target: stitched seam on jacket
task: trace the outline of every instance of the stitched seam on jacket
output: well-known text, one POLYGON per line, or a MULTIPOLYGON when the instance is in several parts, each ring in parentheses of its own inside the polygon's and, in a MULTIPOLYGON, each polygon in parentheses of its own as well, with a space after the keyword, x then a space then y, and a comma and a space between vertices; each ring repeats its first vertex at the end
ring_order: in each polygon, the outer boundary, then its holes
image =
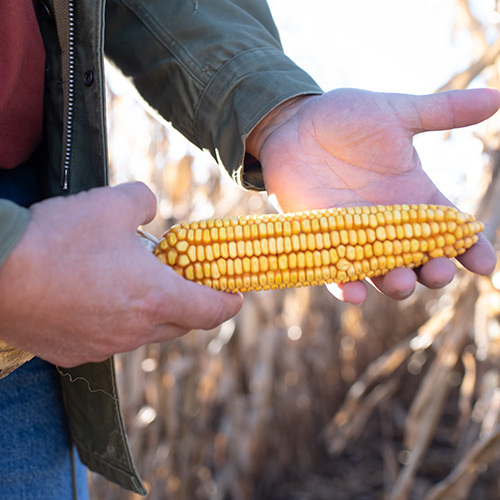
POLYGON ((231 59, 227 60, 216 72, 205 87, 200 97, 198 104, 195 109, 194 118, 195 127, 198 120, 197 119, 199 111, 205 104, 204 102, 206 97, 210 95, 210 91, 218 82, 219 78, 223 78, 226 73, 234 75, 229 79, 227 88, 230 89, 230 93, 232 93, 237 84, 245 79, 249 75, 253 74, 258 68, 250 67, 244 63, 238 67, 240 68, 245 68, 245 71, 239 72, 233 69, 226 70, 235 66, 238 68, 237 62, 241 58, 246 57, 255 52, 266 52, 268 51, 274 53, 278 51, 281 54, 275 47, 266 47, 254 47, 234 55, 231 59))
MULTIPOLYGON (((139 475, 136 476, 126 469, 119 466, 113 463, 108 460, 102 458, 94 452, 93 452, 86 447, 78 440, 73 438, 74 443, 77 447, 82 452, 90 457, 98 463, 104 468, 114 471, 114 475, 120 475, 124 474, 138 489, 143 489, 142 485, 138 479, 139 475)), ((131 467, 130 470, 134 470, 136 469, 131 467)))
POLYGON ((115 399, 113 403, 116 409, 114 413, 115 417, 115 422, 117 426, 121 431, 120 435, 121 435, 123 443, 122 443, 125 450, 127 464, 130 469, 135 471, 135 466, 132 459, 130 452, 130 448, 128 444, 127 436, 125 426, 123 420, 119 403, 119 396, 114 368, 114 359, 110 359, 108 364, 109 368, 109 375, 111 382, 112 380, 113 394, 115 395, 115 399))

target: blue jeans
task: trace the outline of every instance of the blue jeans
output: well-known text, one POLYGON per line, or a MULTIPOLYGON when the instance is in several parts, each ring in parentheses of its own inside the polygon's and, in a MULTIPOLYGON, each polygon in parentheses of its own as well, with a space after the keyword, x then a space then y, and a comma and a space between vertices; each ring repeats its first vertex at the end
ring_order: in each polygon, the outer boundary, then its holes
MULTIPOLYGON (((0 500, 68 500, 76 498, 80 500, 89 500, 86 469, 81 463, 71 443, 58 376, 54 366, 38 358, 35 358, 0 380, 0 500)), ((28 165, 23 165, 12 170, 0 170, 0 198, 7 198, 23 206, 28 206, 41 198, 35 169, 28 165)))

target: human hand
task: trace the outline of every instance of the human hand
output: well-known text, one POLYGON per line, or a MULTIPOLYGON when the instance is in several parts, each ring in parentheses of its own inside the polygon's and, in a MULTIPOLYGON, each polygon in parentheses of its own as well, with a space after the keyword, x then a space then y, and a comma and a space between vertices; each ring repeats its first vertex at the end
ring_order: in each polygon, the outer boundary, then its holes
POLYGON ((116 353, 132 350, 143 344, 173 339, 195 328, 210 329, 236 314, 242 303, 242 295, 224 293, 187 281, 157 259, 140 241, 136 234, 137 227, 148 222, 155 216, 156 204, 154 196, 143 184, 133 183, 111 188, 99 188, 71 196, 50 199, 31 206, 31 220, 25 233, 0 270, 0 338, 14 346, 35 354, 52 363, 66 367, 103 360, 116 353))
MULTIPOLYGON (((411 203, 451 204, 432 182, 424 171, 412 141, 413 136, 424 131, 443 130, 471 125, 490 117, 500 107, 500 93, 492 89, 457 91, 423 96, 377 93, 353 89, 338 89, 320 96, 305 96, 289 100, 269 114, 247 140, 247 150, 261 161, 267 193, 275 199, 282 210, 288 212, 338 206, 411 203)), ((372 280, 375 286, 392 298, 403 299, 412 294, 417 280, 431 288, 439 288, 452 281, 456 267, 449 259, 434 259, 415 271, 404 268, 394 270, 386 275, 372 280)), ((491 245, 481 235, 478 243, 458 259, 471 271, 480 274, 489 274, 495 266, 496 256, 491 245)), ((339 299, 359 304, 366 298, 366 288, 362 281, 338 285, 328 285, 330 291, 339 299)))

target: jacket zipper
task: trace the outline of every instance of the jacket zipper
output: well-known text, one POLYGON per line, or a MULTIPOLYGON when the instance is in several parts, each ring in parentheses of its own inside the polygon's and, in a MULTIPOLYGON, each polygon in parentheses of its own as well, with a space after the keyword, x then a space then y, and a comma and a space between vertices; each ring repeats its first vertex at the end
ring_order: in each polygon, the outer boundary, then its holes
POLYGON ((69 174, 71 159, 73 124, 73 119, 75 96, 75 13, 74 4, 75 0, 68 0, 68 88, 68 95, 66 117, 66 132, 63 156, 62 179, 62 186, 63 190, 68 190, 69 186, 69 174))

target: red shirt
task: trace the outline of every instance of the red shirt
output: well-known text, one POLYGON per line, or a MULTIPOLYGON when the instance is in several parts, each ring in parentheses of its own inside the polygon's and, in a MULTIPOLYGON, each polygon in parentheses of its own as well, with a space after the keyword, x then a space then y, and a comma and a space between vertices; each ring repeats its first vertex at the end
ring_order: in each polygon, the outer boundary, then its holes
POLYGON ((43 92, 45 54, 44 48, 33 5, 32 0, 0 0, 2 5, 0 19, 0 168, 13 168, 27 159, 40 143, 42 128, 43 92))

